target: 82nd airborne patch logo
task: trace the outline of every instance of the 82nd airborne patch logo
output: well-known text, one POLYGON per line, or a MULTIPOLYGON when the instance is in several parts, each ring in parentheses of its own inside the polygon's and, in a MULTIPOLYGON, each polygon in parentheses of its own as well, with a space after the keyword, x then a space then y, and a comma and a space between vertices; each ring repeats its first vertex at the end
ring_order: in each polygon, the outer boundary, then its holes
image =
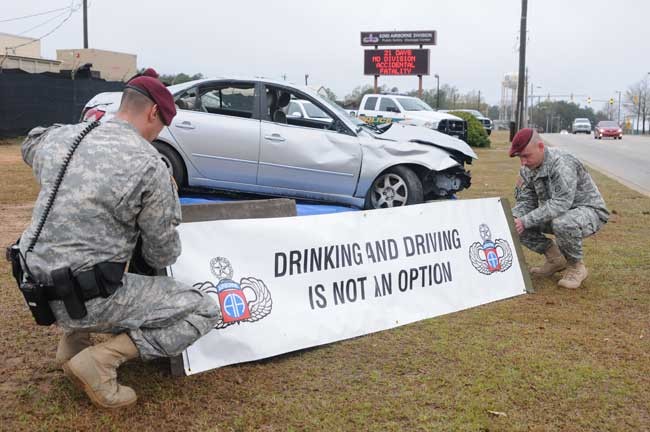
POLYGON ((270 292, 262 280, 251 277, 241 278, 239 284, 233 280, 233 269, 228 259, 223 257, 216 257, 210 260, 210 270, 217 280, 216 285, 209 281, 194 284, 193 287, 198 289, 218 300, 221 309, 222 317, 215 326, 216 329, 222 329, 236 323, 253 322, 260 320, 272 312, 272 300, 270 292))
POLYGON ((503 272, 507 270, 511 267, 513 258, 511 249, 507 241, 502 239, 496 239, 492 242, 492 236, 489 228, 487 224, 481 224, 479 227, 479 233, 483 242, 476 242, 470 245, 469 252, 469 257, 472 264, 480 273, 487 275, 497 272, 503 272))

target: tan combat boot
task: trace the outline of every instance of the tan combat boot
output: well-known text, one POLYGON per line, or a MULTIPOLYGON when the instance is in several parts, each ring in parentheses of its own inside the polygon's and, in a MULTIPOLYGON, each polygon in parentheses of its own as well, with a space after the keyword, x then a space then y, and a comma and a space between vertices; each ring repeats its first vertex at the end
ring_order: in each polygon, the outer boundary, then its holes
POLYGON ((566 273, 562 279, 558 282, 558 286, 571 289, 576 289, 580 287, 582 282, 587 278, 588 272, 583 262, 578 260, 577 262, 569 264, 568 269, 566 273))
POLYGON ((59 342, 56 354, 56 363, 61 366, 84 349, 92 345, 90 338, 90 333, 85 331, 64 331, 59 342))
POLYGON ((139 353, 137 348, 125 332, 103 343, 85 349, 63 365, 63 370, 70 379, 86 393, 94 404, 102 408, 118 408, 127 406, 136 402, 137 396, 132 388, 117 384, 117 369, 123 362, 138 357, 139 353))
POLYGON ((540 267, 534 267, 530 268, 530 273, 533 275, 543 276, 545 277, 550 276, 557 272, 565 269, 567 265, 566 259, 555 242, 552 242, 552 245, 545 251, 546 262, 540 267))

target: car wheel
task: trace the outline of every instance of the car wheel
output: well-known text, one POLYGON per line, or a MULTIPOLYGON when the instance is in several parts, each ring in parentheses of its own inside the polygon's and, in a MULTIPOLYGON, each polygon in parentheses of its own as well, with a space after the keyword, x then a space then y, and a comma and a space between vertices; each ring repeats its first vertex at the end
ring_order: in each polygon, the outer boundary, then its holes
POLYGON ((179 187, 186 185, 186 177, 184 164, 179 154, 173 148, 166 144, 159 142, 152 142, 153 146, 157 149, 160 154, 163 161, 167 167, 170 173, 174 178, 179 187))
POLYGON ((416 174, 409 168, 402 166, 396 166, 387 170, 375 179, 368 193, 365 207, 370 209, 397 207, 407 205, 422 203, 424 198, 422 183, 416 174))

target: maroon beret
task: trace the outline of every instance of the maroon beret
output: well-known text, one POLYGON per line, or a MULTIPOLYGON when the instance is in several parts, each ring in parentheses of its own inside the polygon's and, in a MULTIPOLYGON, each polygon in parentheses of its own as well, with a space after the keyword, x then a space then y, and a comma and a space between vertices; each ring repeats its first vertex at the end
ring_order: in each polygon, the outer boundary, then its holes
POLYGON ((512 140, 511 146, 509 150, 509 156, 512 157, 517 156, 530 142, 533 137, 534 133, 533 129, 529 128, 523 128, 516 133, 512 140))
POLYGON ((157 105, 160 116, 164 124, 169 126, 173 118, 176 114, 176 109, 172 95, 162 82, 158 78, 158 74, 152 68, 148 68, 141 75, 134 78, 127 82, 126 88, 130 88, 146 96, 150 99, 157 105))

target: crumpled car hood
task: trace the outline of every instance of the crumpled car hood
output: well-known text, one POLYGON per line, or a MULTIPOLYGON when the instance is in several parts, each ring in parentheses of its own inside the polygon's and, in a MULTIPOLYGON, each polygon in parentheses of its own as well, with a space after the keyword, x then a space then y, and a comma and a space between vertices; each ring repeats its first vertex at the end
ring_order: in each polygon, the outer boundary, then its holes
POLYGON ((458 151, 474 159, 478 159, 477 155, 469 145, 463 141, 459 139, 425 127, 419 127, 397 123, 392 123, 390 127, 378 137, 382 139, 388 139, 398 141, 414 142, 431 145, 445 149, 458 151))

